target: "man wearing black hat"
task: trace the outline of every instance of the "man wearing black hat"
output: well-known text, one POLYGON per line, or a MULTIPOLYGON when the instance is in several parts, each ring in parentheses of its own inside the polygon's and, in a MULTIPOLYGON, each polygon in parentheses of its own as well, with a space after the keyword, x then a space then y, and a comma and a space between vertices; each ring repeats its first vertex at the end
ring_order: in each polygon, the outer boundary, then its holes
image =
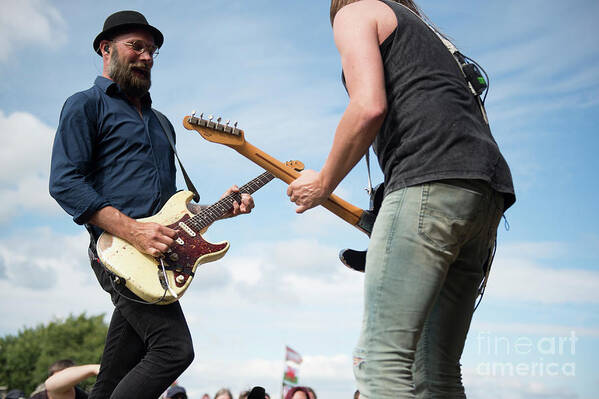
MULTIPOLYGON (((155 223, 144 223, 134 220, 155 214, 176 191, 174 155, 157 115, 152 110, 149 92, 153 63, 164 40, 162 33, 148 23, 143 15, 135 11, 120 11, 106 18, 102 32, 93 41, 93 49, 103 58, 103 75, 97 77, 93 86, 68 98, 62 110, 53 148, 50 179, 50 193, 78 224, 85 224, 91 236, 89 251, 92 267, 103 289, 110 293, 115 307, 108 333, 99 375, 89 398, 157 398, 191 363, 194 356, 191 336, 179 302, 163 305, 150 305, 137 302, 135 295, 124 286, 116 283, 98 260, 95 249, 96 240, 104 230, 129 242, 142 252, 158 257, 172 245, 177 237, 177 231, 155 223)), ((236 203, 230 215, 250 212, 254 202, 249 195, 243 193, 240 205, 236 203)), ((234 185, 227 193, 238 190, 234 185)))

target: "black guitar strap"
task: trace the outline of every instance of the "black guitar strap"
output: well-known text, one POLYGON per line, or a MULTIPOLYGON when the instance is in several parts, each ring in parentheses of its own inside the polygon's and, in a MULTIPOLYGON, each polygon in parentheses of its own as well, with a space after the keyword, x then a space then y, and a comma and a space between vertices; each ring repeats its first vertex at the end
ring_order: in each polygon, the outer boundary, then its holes
POLYGON ((193 198, 196 203, 198 203, 200 199, 200 196, 197 190, 193 184, 181 162, 176 149, 174 139, 174 131, 168 121, 165 115, 156 109, 152 108, 152 110, 156 116, 160 123, 163 130, 176 157, 180 167, 185 180, 185 182, 189 191, 193 192, 194 196, 193 198))

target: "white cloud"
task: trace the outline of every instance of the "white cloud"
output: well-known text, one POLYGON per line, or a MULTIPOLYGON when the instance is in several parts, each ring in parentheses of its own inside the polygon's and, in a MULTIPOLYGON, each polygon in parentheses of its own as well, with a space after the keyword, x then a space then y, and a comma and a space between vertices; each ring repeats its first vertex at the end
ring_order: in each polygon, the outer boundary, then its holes
POLYGON ((259 259, 246 259, 241 262, 233 262, 236 263, 243 263, 238 265, 239 267, 235 265, 231 268, 231 272, 234 283, 239 283, 243 284, 254 285, 258 284, 261 280, 263 276, 261 268, 261 263, 259 259))
POLYGON ((186 295, 193 298, 188 301, 200 300, 195 295, 208 296, 222 306, 234 307, 239 303, 260 305, 269 307, 275 304, 283 309, 289 306, 300 306, 323 305, 333 307, 350 303, 359 308, 361 302, 362 282, 363 274, 346 269, 337 259, 337 249, 323 244, 315 240, 296 239, 287 241, 269 242, 254 241, 247 244, 246 249, 237 249, 239 255, 229 254, 219 261, 202 265, 196 273, 196 280, 186 295))
MULTIPOLYGON (((220 387, 228 387, 235 393, 256 385, 262 385, 274 398, 280 392, 284 366, 283 357, 279 360, 269 360, 261 358, 255 358, 237 363, 224 362, 218 359, 211 359, 194 363, 178 381, 183 385, 188 381, 202 380, 202 388, 191 392, 198 397, 205 392, 215 393, 220 387)), ((301 384, 314 387, 320 397, 327 398, 333 393, 340 397, 340 393, 345 391, 347 397, 351 397, 354 390, 352 363, 350 356, 345 354, 339 354, 330 356, 310 355, 303 356, 304 361, 299 367, 299 377, 301 384)))
POLYGON ((289 240, 278 242, 249 242, 245 249, 238 249, 242 255, 226 256, 220 261, 204 265, 182 300, 182 304, 193 335, 196 351, 196 362, 179 380, 182 385, 195 386, 194 392, 199 396, 203 391, 214 392, 220 387, 228 386, 235 392, 257 385, 265 386, 268 392, 279 392, 283 370, 284 345, 289 344, 302 353, 304 360, 300 370, 300 378, 303 384, 312 385, 325 397, 341 397, 341 392, 350 396, 354 389, 350 353, 357 336, 362 308, 362 274, 347 270, 337 262, 336 250, 315 240, 289 240), (332 340, 330 345, 313 344, 332 340), (302 352, 304 348, 312 348, 312 353, 302 352), (334 261, 334 265, 327 265, 327 258, 334 261), (213 275, 224 276, 216 280, 213 275))
POLYGON ((25 112, 16 112, 6 116, 0 109, 0 131, 2 135, 2 147, 0 147, 0 157, 2 161, 2 167, 0 171, 0 183, 14 183, 24 175, 47 175, 55 129, 47 126, 33 115, 25 112))
POLYGON ((560 336, 565 337, 570 336, 573 331, 576 336, 592 337, 599 338, 599 328, 579 327, 555 324, 510 323, 506 322, 498 323, 494 323, 479 321, 474 318, 470 332, 476 332, 498 334, 496 333, 508 334, 546 336, 560 336))
POLYGON ((34 326, 40 323, 45 323, 53 317, 66 317, 70 314, 79 314, 85 312, 89 315, 104 313, 111 314, 111 305, 109 297, 100 288, 87 258, 88 235, 85 231, 75 235, 64 235, 55 233, 45 228, 22 230, 13 236, 0 240, 0 256, 5 274, 0 277, 0 289, 3 305, 0 309, 0 332, 14 333, 23 326, 34 326))
MULTIPOLYGON (((294 219, 292 225, 295 234, 302 235, 324 237, 328 235, 332 231, 342 229, 348 237, 358 237, 363 240, 363 245, 368 246, 368 237, 355 227, 323 207, 319 207, 308 210, 294 219)), ((346 190, 340 189, 334 193, 352 205, 360 207, 360 206, 367 207, 368 196, 364 194, 360 199, 353 198, 346 190)), ((292 208, 294 212, 296 207, 293 203, 292 208)))
POLYGON ((31 45, 55 48, 66 42, 65 22, 57 9, 45 0, 21 0, 17 1, 4 1, 2 4, 2 13, 0 13, 0 61, 6 61, 20 46, 31 45))
POLYGON ((530 260, 550 259, 554 259, 568 254, 568 245, 565 243, 556 241, 554 242, 518 242, 502 245, 499 249, 502 257, 511 258, 522 258, 530 260))
POLYGON ((199 378, 203 381, 202 387, 212 393, 222 387, 230 387, 232 390, 237 391, 256 385, 264 384, 268 391, 272 392, 273 386, 276 382, 282 378, 283 372, 283 360, 276 361, 259 358, 254 358, 239 363, 231 362, 227 362, 217 359, 208 359, 204 361, 195 362, 188 371, 186 371, 184 379, 180 378, 179 380, 199 378))
POLYGON ((353 375, 352 366, 352 357, 348 354, 340 354, 332 356, 310 355, 304 356, 301 366, 301 376, 307 379, 321 379, 344 380, 353 375))
POLYGON ((562 257, 556 257, 556 253, 563 254, 563 246, 552 243, 536 243, 534 244, 519 244, 506 248, 506 255, 501 251, 496 258, 493 265, 486 293, 490 297, 511 302, 524 302, 548 304, 569 303, 581 303, 594 304, 599 303, 599 293, 597 289, 599 285, 599 272, 592 270, 577 269, 564 267, 560 269, 544 266, 541 261, 548 258, 554 260, 562 257))
POLYGON ((2 143, 0 150, 1 167, 0 172, 0 197, 3 203, 0 212, 0 222, 4 222, 23 210, 48 213, 62 212, 58 206, 50 197, 48 191, 48 180, 51 151, 55 130, 47 126, 31 114, 23 112, 16 112, 6 116, 0 109, 0 132, 2 143))
POLYGON ((580 398, 579 394, 573 388, 572 381, 566 381, 548 377, 544 378, 527 378, 504 376, 482 376, 474 369, 463 369, 463 380, 468 398, 477 399, 529 399, 533 398, 542 399, 575 399, 580 398))

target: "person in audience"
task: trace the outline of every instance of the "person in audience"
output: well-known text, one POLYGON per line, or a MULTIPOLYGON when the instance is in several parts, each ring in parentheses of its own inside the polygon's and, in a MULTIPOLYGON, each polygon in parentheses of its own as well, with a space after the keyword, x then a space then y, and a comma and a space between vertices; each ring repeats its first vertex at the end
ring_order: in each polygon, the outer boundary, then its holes
POLYGON ((285 397, 285 399, 309 399, 309 392, 307 388, 299 386, 301 387, 295 387, 290 389, 287 393, 285 397))
POLYGON ((177 385, 173 385, 167 390, 166 399, 187 399, 187 396, 185 388, 181 386, 177 385))
POLYGON ((233 396, 230 390, 226 388, 222 388, 215 394, 214 399, 233 399, 233 396))
POLYGON ((4 398, 7 399, 26 399, 26 395, 25 395, 24 391, 23 391, 19 389, 13 389, 9 391, 4 398))
POLYGON ((63 359, 55 362, 48 368, 48 378, 45 380, 43 389, 37 390, 32 394, 31 399, 87 399, 89 394, 77 385, 86 379, 98 375, 100 366, 99 364, 89 364, 77 366, 71 359, 63 359))

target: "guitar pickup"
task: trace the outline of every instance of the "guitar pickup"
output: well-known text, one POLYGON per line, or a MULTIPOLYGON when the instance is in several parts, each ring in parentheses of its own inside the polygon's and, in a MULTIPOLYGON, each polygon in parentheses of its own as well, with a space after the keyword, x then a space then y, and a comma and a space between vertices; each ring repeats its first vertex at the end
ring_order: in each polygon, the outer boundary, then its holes
POLYGON ((194 237, 196 236, 196 232, 191 229, 188 225, 183 222, 179 222, 179 227, 181 227, 189 236, 194 237))

